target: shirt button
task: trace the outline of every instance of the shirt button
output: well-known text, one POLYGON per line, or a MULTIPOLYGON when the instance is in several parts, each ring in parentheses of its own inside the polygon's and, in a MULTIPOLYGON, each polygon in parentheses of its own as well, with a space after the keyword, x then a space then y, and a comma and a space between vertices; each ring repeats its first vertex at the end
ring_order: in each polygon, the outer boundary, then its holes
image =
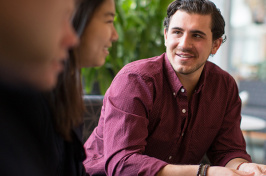
POLYGON ((182 113, 186 113, 186 109, 184 109, 183 108, 182 113))
POLYGON ((173 159, 172 158, 172 156, 169 156, 169 160, 173 159))
POLYGON ((182 133, 182 138, 184 135, 184 133, 182 133))
POLYGON ((176 94, 174 91, 173 95, 175 96, 176 94))
POLYGON ((184 93, 185 91, 184 87, 183 89, 182 87, 181 92, 184 93))

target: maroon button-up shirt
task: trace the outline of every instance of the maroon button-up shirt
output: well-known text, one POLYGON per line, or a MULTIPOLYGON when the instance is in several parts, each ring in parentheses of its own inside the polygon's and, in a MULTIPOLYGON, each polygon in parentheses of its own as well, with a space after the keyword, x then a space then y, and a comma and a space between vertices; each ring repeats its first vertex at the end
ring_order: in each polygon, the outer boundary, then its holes
POLYGON ((127 65, 117 74, 112 83, 105 96, 101 115, 98 126, 84 145, 87 153, 87 158, 84 163, 87 172, 92 175, 106 172, 109 175, 154 175, 163 167, 169 163, 176 164, 198 164, 206 152, 209 158, 213 164, 223 166, 232 159, 239 157, 251 161, 250 156, 245 152, 246 145, 240 128, 241 112, 241 101, 238 94, 238 88, 233 78, 227 73, 211 62, 207 62, 194 92, 190 101, 187 100, 187 92, 180 82, 165 53, 157 57, 136 61, 127 65))

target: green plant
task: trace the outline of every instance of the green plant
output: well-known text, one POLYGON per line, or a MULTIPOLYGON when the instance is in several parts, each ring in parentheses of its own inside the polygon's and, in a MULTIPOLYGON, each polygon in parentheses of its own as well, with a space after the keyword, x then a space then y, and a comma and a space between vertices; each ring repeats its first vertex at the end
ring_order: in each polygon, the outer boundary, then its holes
POLYGON ((94 68, 82 69, 82 76, 83 76, 85 92, 89 94, 93 91, 94 85, 98 85, 99 90, 98 93, 104 95, 114 77, 123 66, 130 62, 136 60, 150 57, 162 54, 165 50, 163 32, 163 20, 166 15, 166 11, 168 4, 173 0, 116 0, 116 5, 117 15, 115 21, 115 26, 119 35, 119 40, 114 43, 110 51, 110 55, 107 57, 105 65, 99 68, 94 68))

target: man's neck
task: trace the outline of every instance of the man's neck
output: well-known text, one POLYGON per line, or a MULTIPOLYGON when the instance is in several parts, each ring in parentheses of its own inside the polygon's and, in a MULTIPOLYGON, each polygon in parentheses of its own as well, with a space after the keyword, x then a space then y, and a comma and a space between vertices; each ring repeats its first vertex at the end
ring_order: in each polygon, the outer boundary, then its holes
POLYGON ((184 88, 186 89, 187 93, 188 100, 190 100, 197 84, 200 78, 202 71, 202 70, 198 73, 186 75, 177 73, 177 75, 184 88))

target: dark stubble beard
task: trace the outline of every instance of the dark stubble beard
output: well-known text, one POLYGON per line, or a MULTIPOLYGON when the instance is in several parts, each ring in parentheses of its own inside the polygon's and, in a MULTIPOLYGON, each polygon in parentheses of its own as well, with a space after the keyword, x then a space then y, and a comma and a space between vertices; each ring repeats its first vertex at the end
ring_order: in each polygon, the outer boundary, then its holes
MULTIPOLYGON (((176 73, 178 73, 184 75, 188 75, 193 73, 200 69, 201 67, 205 65, 208 59, 207 60, 199 65, 195 65, 197 66, 191 70, 186 72, 186 71, 181 70, 176 73)), ((184 52, 195 55, 196 56, 198 56, 198 54, 196 54, 192 51, 187 49, 183 49, 181 48, 178 50, 184 52)), ((209 54, 210 52, 209 56, 212 55, 210 50, 209 54)))

